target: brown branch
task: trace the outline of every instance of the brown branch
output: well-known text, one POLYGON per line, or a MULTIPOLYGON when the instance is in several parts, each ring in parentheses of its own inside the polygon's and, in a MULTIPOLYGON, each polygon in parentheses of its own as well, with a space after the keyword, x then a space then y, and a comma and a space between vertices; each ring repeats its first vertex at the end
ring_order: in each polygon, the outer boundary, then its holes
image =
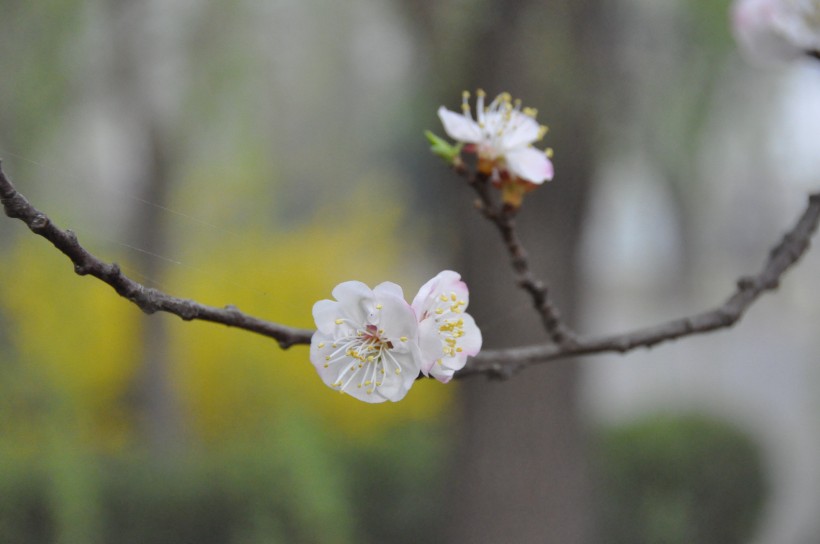
POLYGON ((460 378, 480 374, 502 379, 508 378, 525 368, 534 364, 575 356, 610 352, 625 353, 641 347, 649 348, 661 343, 692 335, 705 333, 732 326, 739 321, 747 310, 764 292, 777 289, 783 274, 798 261, 810 246, 810 239, 817 229, 820 218, 820 193, 810 195, 808 206, 796 224, 771 251, 763 268, 757 275, 739 278, 735 292, 720 306, 711 310, 691 316, 670 321, 666 323, 621 334, 588 339, 577 339, 573 345, 537 345, 501 350, 481 352, 469 361, 466 367, 456 375, 460 378))
POLYGON ((562 321, 558 310, 552 301, 546 284, 535 277, 530 268, 528 254, 518 236, 514 219, 516 210, 508 206, 500 204, 492 198, 488 177, 479 173, 472 175, 462 166, 456 168, 456 172, 465 177, 479 196, 477 206, 483 215, 496 226, 505 244, 515 276, 517 285, 528 293, 545 329, 553 343, 568 349, 575 345, 575 336, 562 321))
MULTIPOLYGON (((455 376, 461 378, 483 374, 493 378, 505 379, 532 365, 575 356, 612 352, 622 353, 676 339, 730 327, 735 324, 762 293, 777 288, 783 274, 799 260, 806 251, 820 220, 820 193, 810 195, 808 207, 795 226, 771 252, 761 272, 755 276, 741 278, 737 283, 737 289, 724 304, 710 311, 655 326, 621 334, 589 339, 576 339, 566 335, 563 342, 498 350, 486 350, 469 360, 467 366, 455 376)), ((231 306, 220 308, 203 305, 191 300, 177 298, 141 284, 127 277, 116 264, 103 262, 83 248, 73 232, 59 228, 44 214, 32 206, 13 186, 3 172, 0 161, 0 202, 9 217, 20 219, 35 233, 45 238, 72 261, 76 274, 95 276, 148 314, 160 311, 171 313, 185 320, 204 320, 250 331, 275 339, 283 349, 298 344, 309 344, 313 331, 289 327, 250 316, 231 306)), ((511 216, 503 210, 496 216, 488 216, 498 227, 507 245, 522 287, 533 293, 534 302, 545 321, 551 317, 560 325, 557 314, 546 296, 546 288, 533 278, 526 262, 526 254, 517 239, 511 216), (538 299, 538 293, 544 293, 544 299, 538 299)))
POLYGON ((81 246, 75 234, 69 230, 61 230, 43 213, 34 208, 14 187, 5 175, 0 161, 0 200, 7 216, 22 220, 31 231, 45 238, 71 260, 78 275, 91 275, 111 286, 118 294, 132 302, 146 313, 167 312, 178 316, 184 320, 200 320, 213 322, 250 331, 275 339, 283 349, 296 344, 309 344, 313 331, 293 328, 260 319, 244 313, 232 306, 220 308, 200 304, 194 301, 171 296, 156 289, 147 287, 127 277, 115 263, 104 263, 81 246))

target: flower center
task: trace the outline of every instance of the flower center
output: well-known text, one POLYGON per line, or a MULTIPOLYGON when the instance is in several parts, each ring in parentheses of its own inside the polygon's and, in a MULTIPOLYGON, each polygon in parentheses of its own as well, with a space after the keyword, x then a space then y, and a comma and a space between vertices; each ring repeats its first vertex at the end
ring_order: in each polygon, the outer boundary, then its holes
MULTIPOLYGON (((524 142, 517 142, 513 134, 520 129, 526 123, 532 123, 537 115, 537 109, 529 107, 522 108, 522 103, 520 99, 513 99, 509 92, 503 92, 495 97, 489 105, 485 107, 486 92, 479 88, 476 93, 476 120, 483 134, 483 141, 477 147, 479 158, 488 161, 494 161, 505 154, 509 147, 518 147, 514 144, 527 145, 534 141, 540 141, 549 129, 543 125, 539 125, 537 136, 524 142)), ((462 112, 467 118, 472 118, 471 108, 469 103, 470 95, 469 91, 464 91, 462 95, 462 112)))
MULTIPOLYGON (((453 357, 463 352, 463 348, 457 345, 459 339, 465 335, 464 324, 463 318, 456 315, 464 312, 464 308, 467 304, 465 300, 460 300, 455 292, 451 292, 449 296, 445 293, 440 294, 437 298, 437 303, 434 312, 436 315, 435 321, 438 325, 438 332, 443 341, 442 350, 443 356, 448 357, 453 357), (457 316, 454 317, 448 317, 454 314, 457 316)), ((443 358, 439 358, 436 363, 443 366, 443 358)))
MULTIPOLYGON (((388 372, 398 375, 402 372, 401 366, 393 355, 394 343, 386 337, 384 331, 373 324, 368 324, 363 328, 348 329, 340 334, 330 347, 335 350, 325 357, 325 369, 333 366, 338 367, 337 376, 331 386, 344 393, 349 387, 366 388, 366 393, 371 394, 382 385, 388 372)), ((346 321, 339 319, 336 324, 341 324, 346 321)), ((401 337, 401 341, 406 341, 406 337, 401 337)))

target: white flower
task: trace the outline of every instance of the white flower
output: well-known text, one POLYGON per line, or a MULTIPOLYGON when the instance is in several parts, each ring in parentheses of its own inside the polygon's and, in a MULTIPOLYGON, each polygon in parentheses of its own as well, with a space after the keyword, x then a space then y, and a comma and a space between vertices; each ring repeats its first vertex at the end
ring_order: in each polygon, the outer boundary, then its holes
POLYGON ((421 367, 418 343, 418 323, 413 310, 404 299, 401 287, 393 283, 385 282, 371 289, 361 282, 351 281, 339 284, 332 293, 336 300, 320 300, 313 306, 313 315, 318 329, 312 337, 310 359, 326 385, 363 401, 373 403, 402 400, 418 376, 421 367))
POLYGON ((732 9, 732 20, 735 36, 742 49, 754 60, 765 62, 790 61, 809 54, 820 55, 820 0, 735 0, 732 9))
POLYGON ((470 315, 464 312, 469 302, 469 291, 457 272, 446 270, 441 272, 422 286, 414 300, 412 306, 419 320, 419 343, 422 354, 422 372, 427 376, 431 375, 445 384, 453 377, 454 372, 464 367, 468 356, 476 355, 481 348, 482 340, 481 332, 470 315))
POLYGON ((484 101, 486 94, 481 90, 477 90, 476 119, 472 117, 469 102, 469 92, 463 92, 462 114, 451 111, 442 106, 438 109, 438 114, 448 135, 458 141, 473 145, 479 159, 479 170, 486 175, 491 175, 500 181, 506 178, 518 179, 537 185, 553 178, 553 166, 546 152, 533 148, 532 144, 541 140, 547 131, 547 127, 537 123, 535 117, 537 112, 531 108, 521 109, 520 99, 513 102, 509 93, 501 93, 485 108, 484 101))

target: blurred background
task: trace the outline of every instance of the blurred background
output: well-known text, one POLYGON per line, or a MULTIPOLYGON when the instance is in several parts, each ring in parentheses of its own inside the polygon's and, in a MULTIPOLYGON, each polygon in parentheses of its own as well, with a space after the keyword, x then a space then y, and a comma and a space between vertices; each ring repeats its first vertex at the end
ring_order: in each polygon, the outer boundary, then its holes
MULTIPOLYGON (((752 67, 739 56, 731 39, 725 0, 436 0, 200 0, 47 0, 36 2, 0 1, 0 159, 19 190, 100 258, 118 262, 135 280, 216 307, 231 303, 260 318, 312 328, 311 305, 343 280, 398 281, 408 297, 442 268, 458 269, 471 287, 471 309, 490 349, 546 341, 525 296, 516 289, 500 241, 473 209, 470 191, 427 150, 423 129, 443 133, 435 113, 440 104, 456 110, 462 89, 510 91, 552 128, 544 143, 555 148, 556 179, 527 197, 518 222, 538 276, 547 278, 566 320, 583 334, 614 333, 701 311, 724 301, 738 276, 758 271, 771 247, 805 208, 807 192, 820 188, 820 62, 777 68, 752 67)), ((629 354, 549 363, 501 383, 474 378, 445 387, 422 380, 399 404, 367 405, 328 390, 317 378, 304 345, 283 352, 267 338, 165 315, 146 316, 98 281, 74 275, 68 261, 17 221, 2 220, 0 234, 0 542, 31 543, 499 543, 737 543, 808 544, 820 540, 820 291, 816 290, 820 252, 809 252, 776 293, 763 298, 736 329, 629 354)))

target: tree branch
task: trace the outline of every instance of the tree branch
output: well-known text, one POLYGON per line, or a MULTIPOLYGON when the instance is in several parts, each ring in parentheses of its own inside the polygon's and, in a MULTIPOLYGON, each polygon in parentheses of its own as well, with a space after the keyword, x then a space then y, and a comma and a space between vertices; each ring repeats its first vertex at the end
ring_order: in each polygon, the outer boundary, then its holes
POLYGON ((260 319, 244 313, 232 306, 218 308, 200 304, 194 301, 171 296, 156 289, 147 287, 127 277, 115 263, 105 263, 83 248, 72 231, 60 229, 43 213, 34 208, 14 187, 4 174, 0 161, 0 200, 7 216, 22 220, 31 231, 45 238, 74 263, 74 271, 79 275, 91 275, 109 285, 121 296, 131 301, 148 314, 159 311, 171 313, 185 320, 200 320, 213 322, 254 332, 277 340, 280 346, 285 349, 295 344, 309 344, 313 331, 293 328, 260 319))
MULTIPOLYGON (((559 325, 553 335, 554 343, 497 350, 486 350, 469 360, 466 367, 456 374, 456 379, 483 374, 492 378, 505 379, 532 365, 575 356, 610 352, 625 353, 641 347, 648 348, 660 343, 688 336, 730 327, 737 322, 763 292, 776 289, 784 273, 798 261, 807 250, 820 220, 820 192, 809 196, 809 205, 796 224, 771 251, 761 273, 738 280, 736 291, 720 306, 715 309, 655 326, 615 335, 587 339, 571 337, 562 326, 546 294, 547 290, 530 272, 525 253, 517 237, 511 215, 496 208, 482 208, 485 215, 495 223, 504 238, 520 284, 533 295, 533 300, 546 325, 552 318, 559 325)), ((59 229, 44 213, 34 208, 14 187, 5 175, 0 161, 0 200, 7 216, 22 220, 31 231, 45 238, 70 259, 77 274, 94 276, 149 314, 159 311, 171 313, 185 320, 204 320, 242 329, 275 339, 283 349, 299 344, 309 344, 313 331, 294 328, 263 320, 244 313, 232 306, 218 308, 171 296, 156 289, 147 287, 127 277, 116 264, 103 262, 82 247, 73 231, 59 229)), ((486 203, 481 190, 477 188, 482 204, 486 203)))
POLYGON ((739 321, 748 309, 764 292, 777 289, 783 274, 798 261, 810 246, 810 239, 817 229, 820 218, 820 192, 809 196, 808 206, 796 224, 770 252, 762 270, 756 276, 746 276, 738 279, 736 290, 722 305, 711 310, 658 325, 620 334, 588 339, 576 339, 573 345, 537 345, 493 351, 483 351, 469 361, 466 367, 456 375, 461 378, 473 375, 484 374, 492 378, 505 379, 534 364, 575 356, 610 352, 625 353, 641 347, 648 348, 660 343, 684 337, 730 327, 739 321))
POLYGON ((530 268, 528 254, 518 236, 514 219, 516 209, 499 203, 492 199, 488 176, 478 173, 471 175, 464 166, 456 167, 456 172, 466 178, 479 197, 477 206, 483 215, 496 226, 505 244, 516 279, 517 285, 528 293, 545 329, 553 343, 568 349, 572 348, 576 341, 575 336, 561 320, 559 311, 552 301, 546 284, 535 277, 530 268))

